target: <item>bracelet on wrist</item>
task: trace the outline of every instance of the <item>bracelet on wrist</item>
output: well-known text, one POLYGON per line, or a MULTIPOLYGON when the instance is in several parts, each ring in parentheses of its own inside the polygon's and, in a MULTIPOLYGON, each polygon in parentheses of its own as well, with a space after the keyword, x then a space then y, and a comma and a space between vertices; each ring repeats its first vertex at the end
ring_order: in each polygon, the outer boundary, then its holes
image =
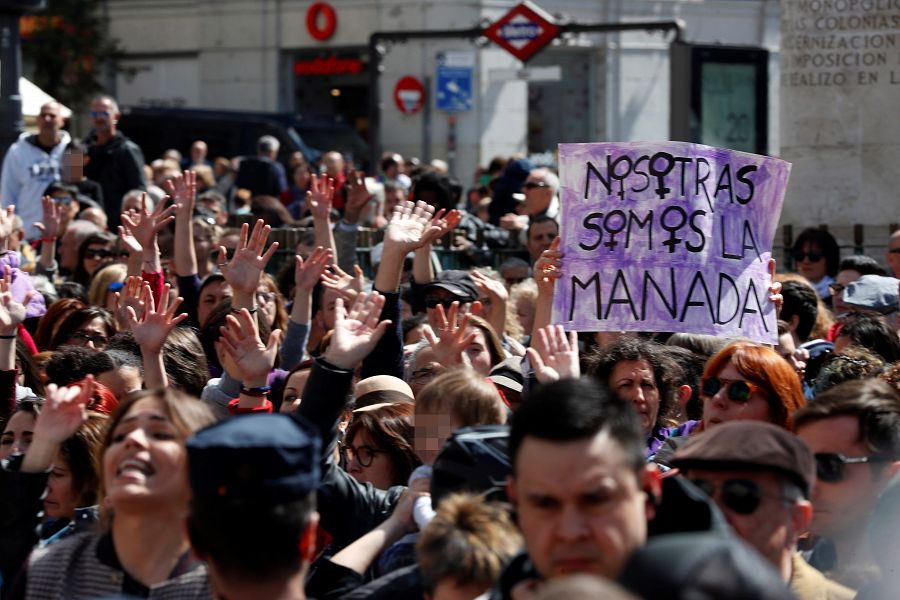
POLYGON ((44 243, 54 243, 58 240, 58 236, 49 236, 47 237, 41 237, 41 242, 44 243))
POLYGON ((17 339, 17 335, 0 335, 0 339, 17 339))
MULTIPOLYGON (((254 307, 246 309, 251 315, 257 313, 259 308, 258 306, 254 306, 254 307)), ((231 309, 231 313, 235 314, 239 314, 240 313, 242 309, 241 309, 233 307, 231 309)))
POLYGON ((271 386, 267 385, 256 387, 245 387, 242 383, 241 388, 241 394, 246 396, 261 397, 268 395, 271 391, 271 386))

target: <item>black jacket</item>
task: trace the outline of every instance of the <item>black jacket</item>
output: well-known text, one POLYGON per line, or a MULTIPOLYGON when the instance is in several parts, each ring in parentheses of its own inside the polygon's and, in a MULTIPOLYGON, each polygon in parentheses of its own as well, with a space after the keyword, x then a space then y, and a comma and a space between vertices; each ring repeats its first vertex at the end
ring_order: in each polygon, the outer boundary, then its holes
POLYGON ((84 168, 84 176, 100 184, 110 229, 113 230, 119 224, 123 196, 132 189, 146 189, 146 182, 144 176, 144 158, 140 147, 118 131, 113 138, 105 144, 99 146, 94 133, 87 139, 89 162, 84 168))

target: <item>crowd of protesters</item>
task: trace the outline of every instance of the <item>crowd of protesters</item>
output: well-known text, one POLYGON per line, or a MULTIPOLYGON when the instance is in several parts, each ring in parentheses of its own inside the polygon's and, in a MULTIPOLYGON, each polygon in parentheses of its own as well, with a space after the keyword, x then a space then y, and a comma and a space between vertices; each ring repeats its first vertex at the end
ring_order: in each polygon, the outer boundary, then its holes
POLYGON ((554 291, 564 265, 558 242, 559 177, 520 158, 497 159, 477 175, 468 194, 440 163, 415 166, 388 152, 371 178, 330 150, 316 166, 297 154, 281 165, 277 140, 263 136, 251 157, 210 159, 203 141, 151 161, 119 130, 116 100, 102 95, 91 102, 92 133, 83 143, 69 138, 55 102, 42 107, 38 134, 25 135, 7 151, 2 171, 0 225, 0 598, 510 598, 710 598, 887 599, 900 590, 900 233, 887 239, 886 266, 870 256, 846 256, 823 229, 804 230, 790 251, 799 273, 776 273, 765 283, 779 316, 779 344, 773 346, 682 331, 643 334, 568 332, 550 322, 554 291), (280 227, 305 227, 291 264, 267 274, 278 248, 270 233, 280 227), (470 269, 442 270, 434 247, 453 248, 470 269))

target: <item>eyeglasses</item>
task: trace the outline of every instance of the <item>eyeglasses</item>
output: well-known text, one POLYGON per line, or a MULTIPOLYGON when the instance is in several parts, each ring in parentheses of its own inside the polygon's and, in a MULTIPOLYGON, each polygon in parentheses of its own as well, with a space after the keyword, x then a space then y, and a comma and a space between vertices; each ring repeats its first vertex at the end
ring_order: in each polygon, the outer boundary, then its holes
POLYGON ((718 489, 721 504, 730 510, 738 514, 745 515, 753 514, 759 507, 763 498, 771 498, 787 502, 793 499, 784 496, 767 494, 762 491, 756 482, 745 479, 731 479, 723 481, 718 487, 714 482, 702 479, 690 479, 690 481, 708 496, 714 498, 718 489))
POLYGON ((347 463, 351 462, 355 458, 361 467, 370 467, 376 454, 383 454, 387 451, 376 449, 368 445, 362 445, 357 447, 347 444, 342 443, 340 447, 343 455, 347 463))
POLYGON ((817 476, 819 480, 832 483, 842 481, 845 477, 845 465, 854 464, 889 462, 894 460, 888 457, 882 456, 847 457, 839 453, 816 453, 815 456, 817 476))
POLYGON ((415 370, 411 376, 411 381, 419 383, 424 381, 429 380, 434 377, 437 373, 435 369, 431 367, 426 367, 424 368, 415 370))
POLYGON ((437 296, 429 295, 425 297, 425 304, 427 308, 432 309, 436 308, 438 305, 442 305, 445 309, 449 309, 455 300, 451 298, 444 298, 437 296))
POLYGON ((276 293, 272 292, 257 292, 256 297, 258 302, 267 304, 275 300, 276 293))
POLYGON ((93 120, 99 117, 111 118, 111 112, 109 111, 90 111, 90 116, 93 120))
POLYGON ((523 184, 523 188, 529 190, 546 187, 548 185, 544 182, 538 182, 528 181, 523 184))
POLYGON ((74 342, 80 345, 85 345, 91 342, 96 346, 108 344, 108 337, 101 334, 92 335, 86 332, 76 331, 71 334, 69 338, 69 342, 74 342))
POLYGON ((84 257, 87 259, 110 258, 115 257, 120 255, 120 253, 104 249, 86 249, 84 257))
POLYGON ((834 296, 839 295, 847 287, 842 284, 838 283, 833 283, 828 286, 829 293, 834 296))
POLYGON ((900 254, 900 247, 896 247, 898 248, 889 248, 887 252, 891 254, 900 254))
POLYGON ((708 377, 701 380, 701 394, 711 397, 716 395, 722 389, 727 387, 727 397, 736 402, 747 402, 753 394, 760 390, 759 386, 744 380, 732 380, 716 377, 708 377))
POLYGON ((818 262, 824 258, 824 254, 817 252, 809 252, 797 251, 793 253, 793 257, 796 262, 802 262, 807 259, 812 262, 818 262))
POLYGON ((59 197, 53 197, 52 199, 54 203, 58 204, 62 204, 67 206, 71 204, 74 199, 70 196, 63 196, 59 197))

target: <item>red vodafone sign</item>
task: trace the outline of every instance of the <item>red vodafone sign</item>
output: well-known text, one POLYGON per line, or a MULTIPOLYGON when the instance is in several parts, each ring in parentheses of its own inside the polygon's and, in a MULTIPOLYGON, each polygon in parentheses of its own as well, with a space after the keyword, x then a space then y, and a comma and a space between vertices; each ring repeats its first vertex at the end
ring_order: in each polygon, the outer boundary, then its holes
POLYGON ((309 33, 313 38, 319 41, 325 41, 329 39, 334 35, 337 25, 337 15, 335 9, 329 4, 325 2, 315 2, 309 6, 306 15, 306 26, 309 33))
POLYGON ((396 84, 394 90, 394 101, 398 108, 402 113, 410 115, 415 113, 422 109, 425 99, 425 90, 421 82, 413 76, 403 76, 396 84))
POLYGON ((484 35, 489 39, 509 52, 519 60, 526 61, 554 39, 559 34, 559 28, 554 22, 550 15, 532 3, 526 0, 513 8, 500 19, 485 30, 484 35))

